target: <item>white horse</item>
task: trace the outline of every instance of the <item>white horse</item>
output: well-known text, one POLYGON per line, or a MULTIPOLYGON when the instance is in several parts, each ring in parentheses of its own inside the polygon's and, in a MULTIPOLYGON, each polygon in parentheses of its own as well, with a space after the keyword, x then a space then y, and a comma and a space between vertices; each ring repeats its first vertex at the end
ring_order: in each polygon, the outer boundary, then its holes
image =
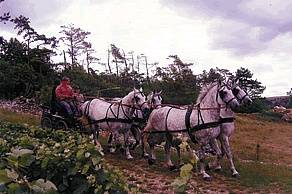
MULTIPOLYGON (((147 124, 143 132, 143 152, 146 153, 145 146, 151 133, 164 133, 166 137, 165 151, 166 153, 166 165, 171 168, 174 166, 171 160, 170 151, 171 146, 174 145, 173 139, 174 133, 183 132, 184 134, 188 134, 193 141, 198 141, 202 148, 211 141, 215 142, 220 132, 219 123, 220 123, 220 119, 219 115, 221 108, 228 107, 235 109, 240 105, 226 84, 222 84, 219 80, 219 82, 213 83, 208 86, 203 87, 198 98, 195 109, 192 107, 188 110, 171 107, 164 107, 153 110, 150 116, 147 124), (215 125, 219 127, 214 128, 210 128, 215 125)), ((202 149, 199 155, 200 161, 200 172, 205 180, 212 178, 206 173, 204 163, 205 155, 202 149)), ((156 159, 152 149, 151 152, 151 159, 154 160, 156 159)))
MULTIPOLYGON (((130 130, 135 140, 134 144, 131 145, 131 149, 133 150, 139 145, 141 138, 141 131, 145 125, 151 111, 161 106, 162 102, 161 91, 157 93, 154 89, 147 97, 147 102, 149 106, 150 109, 149 113, 144 114, 141 110, 137 109, 135 109, 133 116, 133 122, 130 130)), ((108 147, 110 148, 110 152, 113 153, 115 152, 115 148, 117 144, 119 138, 119 134, 120 133, 117 132, 110 134, 108 141, 108 147)))
MULTIPOLYGON (((97 99, 90 101, 85 102, 81 107, 82 112, 90 121, 92 129, 96 132, 99 129, 108 130, 112 133, 115 133, 116 131, 123 130, 126 153, 127 160, 133 158, 130 153, 129 148, 128 142, 129 132, 132 125, 133 119, 133 114, 137 108, 138 110, 144 111, 149 109, 149 105, 146 102, 146 98, 144 94, 143 95, 142 90, 135 89, 119 101, 110 103, 103 100, 97 99)), ((95 132, 95 143, 97 143, 97 135, 95 132)))
MULTIPOLYGON (((226 120, 226 122, 222 123, 220 126, 220 133, 218 137, 220 141, 221 145, 221 150, 222 154, 217 155, 217 161, 215 161, 215 164, 210 165, 216 170, 221 170, 221 166, 220 164, 224 154, 226 154, 229 162, 230 167, 232 174, 233 177, 239 177, 239 174, 235 167, 233 160, 233 158, 231 148, 229 141, 230 136, 233 134, 235 128, 234 121, 235 115, 233 111, 229 108, 225 109, 221 109, 220 112, 220 117, 226 120)), ((251 98, 249 96, 244 90, 240 88, 238 81, 239 80, 235 80, 228 83, 229 87, 231 88, 232 92, 240 104, 241 105, 247 104, 251 104, 252 102, 251 98)), ((214 150, 214 145, 211 144, 211 145, 214 150)))

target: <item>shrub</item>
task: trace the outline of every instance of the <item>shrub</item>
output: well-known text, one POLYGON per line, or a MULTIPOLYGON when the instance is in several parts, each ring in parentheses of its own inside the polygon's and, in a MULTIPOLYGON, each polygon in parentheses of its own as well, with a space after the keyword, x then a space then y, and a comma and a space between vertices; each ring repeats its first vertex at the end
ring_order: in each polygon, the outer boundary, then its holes
POLYGON ((37 193, 102 193, 106 192, 111 193, 127 193, 128 188, 125 182, 119 173, 110 169, 110 168, 104 161, 102 157, 103 155, 102 151, 92 144, 88 137, 84 137, 76 132, 54 131, 47 129, 42 129, 33 127, 29 128, 18 125, 6 123, 0 123, 0 192, 17 193, 30 192, 37 193))

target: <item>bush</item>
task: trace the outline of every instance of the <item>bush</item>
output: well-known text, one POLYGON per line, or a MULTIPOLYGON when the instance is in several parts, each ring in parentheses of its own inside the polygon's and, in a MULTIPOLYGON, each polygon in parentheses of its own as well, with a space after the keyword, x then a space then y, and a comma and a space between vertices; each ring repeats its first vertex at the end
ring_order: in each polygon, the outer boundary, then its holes
POLYGON ((83 137, 77 133, 67 132, 59 130, 55 131, 47 129, 42 129, 33 127, 29 128, 18 125, 6 123, 0 123, 0 192, 17 193, 58 193, 102 193, 106 192, 111 193, 127 193, 128 188, 125 182, 119 173, 114 171, 106 164, 102 158, 103 154, 100 149, 93 145, 88 137, 83 137))
POLYGON ((243 106, 242 106, 235 112, 242 113, 257 113, 265 111, 267 111, 269 108, 265 99, 261 98, 258 98, 254 100, 252 104, 243 106))
POLYGON ((264 118, 266 120, 275 122, 276 121, 280 121, 283 116, 281 113, 279 113, 271 111, 263 111, 260 113, 260 117, 264 118))

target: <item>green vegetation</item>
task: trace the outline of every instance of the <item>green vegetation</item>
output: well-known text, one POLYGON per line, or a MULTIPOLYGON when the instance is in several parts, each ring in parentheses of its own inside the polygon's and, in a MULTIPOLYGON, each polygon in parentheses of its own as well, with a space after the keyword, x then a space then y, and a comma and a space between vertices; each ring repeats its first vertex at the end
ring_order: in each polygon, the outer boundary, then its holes
POLYGON ((127 185, 123 180, 121 174, 113 170, 109 165, 105 164, 102 158, 103 154, 100 147, 94 146, 88 137, 83 136, 76 132, 54 131, 50 129, 42 129, 34 127, 26 127, 15 124, 0 122, 0 153, 1 157, 0 162, 0 192, 17 193, 29 192, 42 193, 102 193, 106 192, 111 193, 127 193, 128 189, 127 185))

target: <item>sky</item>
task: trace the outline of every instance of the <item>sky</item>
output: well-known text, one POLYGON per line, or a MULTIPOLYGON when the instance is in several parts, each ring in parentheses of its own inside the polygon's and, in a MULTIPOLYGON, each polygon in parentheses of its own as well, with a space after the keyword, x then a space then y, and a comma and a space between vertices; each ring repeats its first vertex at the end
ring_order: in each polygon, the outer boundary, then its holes
MULTIPOLYGON (((233 72, 240 67, 248 68, 254 73, 254 77, 266 86, 263 96, 275 96, 286 95, 292 86, 292 19, 291 15, 292 5, 292 0, 178 0, 61 0, 7 0, 0 4, 0 13, 8 11, 14 16, 23 15, 30 18, 31 24, 39 33, 58 37, 61 25, 72 24, 92 33, 89 38, 97 52, 97 56, 106 62, 107 51, 111 42, 127 52, 133 51, 137 54, 146 54, 149 62, 158 62, 162 66, 169 63, 167 56, 177 54, 184 62, 193 63, 192 70, 197 74, 216 67, 229 69, 233 72)), ((13 26, 0 24, 0 35, 6 38, 15 37, 13 26)), ((101 69, 101 65, 95 64, 94 69, 101 69)))

